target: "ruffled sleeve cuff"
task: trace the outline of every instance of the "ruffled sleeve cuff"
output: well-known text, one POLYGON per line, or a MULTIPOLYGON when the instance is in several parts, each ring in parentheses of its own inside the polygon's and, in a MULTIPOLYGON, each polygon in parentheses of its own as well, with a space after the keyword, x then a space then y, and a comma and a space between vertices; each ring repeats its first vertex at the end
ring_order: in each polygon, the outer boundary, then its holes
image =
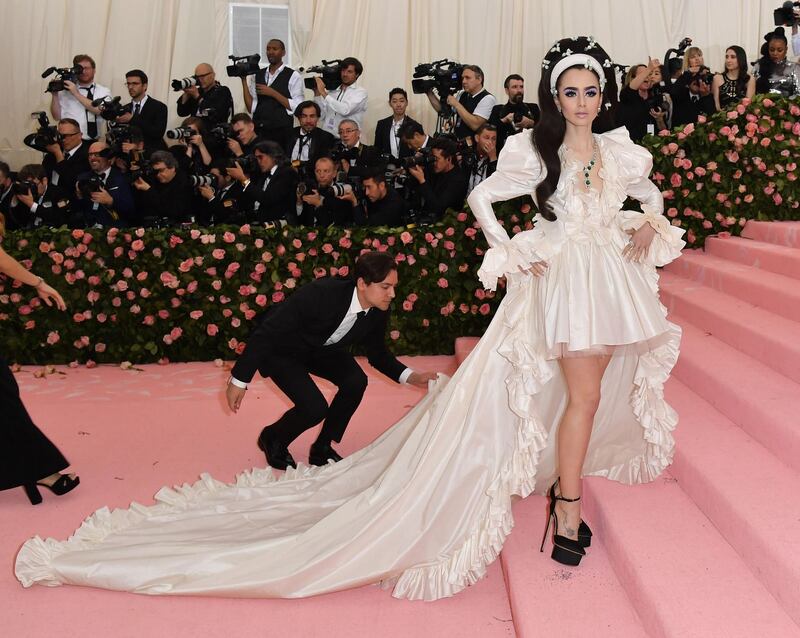
POLYGON ((530 261, 538 261, 531 256, 524 255, 513 241, 508 241, 490 249, 485 253, 483 261, 478 271, 478 277, 485 289, 495 291, 498 279, 509 273, 519 272, 519 268, 530 268, 530 261))
POLYGON ((637 230, 645 223, 649 223, 656 230, 656 234, 647 252, 646 262, 656 266, 664 266, 679 257, 685 243, 681 238, 686 231, 670 224, 666 217, 647 205, 643 205, 643 213, 627 210, 621 210, 620 225, 624 231, 637 230))

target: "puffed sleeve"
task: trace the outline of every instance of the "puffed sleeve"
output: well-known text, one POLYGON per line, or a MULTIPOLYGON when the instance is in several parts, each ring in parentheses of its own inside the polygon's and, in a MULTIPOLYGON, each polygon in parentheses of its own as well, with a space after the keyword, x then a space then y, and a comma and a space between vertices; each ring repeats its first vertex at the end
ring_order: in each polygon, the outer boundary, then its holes
POLYGON ((649 178, 653 163, 651 154, 644 148, 634 143, 630 138, 626 129, 622 127, 605 134, 617 164, 620 178, 626 194, 641 203, 642 212, 627 210, 620 210, 619 223, 623 230, 636 230, 647 222, 658 232, 648 250, 646 261, 656 266, 662 266, 677 258, 685 244, 681 238, 685 230, 672 225, 663 213, 664 209, 663 197, 660 190, 649 178))
POLYGON ((533 146, 530 131, 525 131, 508 138, 499 156, 496 172, 475 187, 467 199, 468 205, 478 221, 490 247, 478 272, 479 278, 485 288, 492 290, 496 288, 497 279, 509 272, 517 272, 517 266, 530 267, 530 256, 523 255, 510 240, 506 231, 497 220, 492 207, 492 202, 503 201, 525 195, 532 195, 538 185, 544 177, 544 170, 538 155, 533 146))

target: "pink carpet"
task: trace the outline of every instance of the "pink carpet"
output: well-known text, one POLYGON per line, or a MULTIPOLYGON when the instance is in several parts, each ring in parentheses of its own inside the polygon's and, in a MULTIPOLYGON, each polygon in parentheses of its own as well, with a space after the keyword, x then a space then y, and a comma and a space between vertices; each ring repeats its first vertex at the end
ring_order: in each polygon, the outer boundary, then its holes
MULTIPOLYGON (((275 636, 289 634, 332 637, 453 636, 609 636, 800 637, 800 523, 796 508, 800 491, 800 315, 800 224, 757 223, 740 238, 711 238, 705 254, 689 252, 662 273, 662 300, 685 332, 681 358, 667 387, 667 397, 680 414, 675 461, 667 474, 653 484, 630 488, 599 479, 587 480, 584 511, 596 534, 588 557, 578 569, 561 567, 538 551, 545 520, 544 499, 535 496, 515 504, 516 527, 486 579, 454 598, 430 603, 398 601, 376 586, 296 601, 150 597, 73 587, 23 589, 13 577, 13 555, 30 534, 64 538, 98 506, 125 507, 133 500, 148 504, 159 487, 195 480, 201 470, 227 481, 243 469, 265 463, 254 442, 258 431, 288 406, 273 385, 257 381, 236 417, 225 411, 220 390, 228 373, 212 364, 177 364, 124 371, 118 368, 70 369, 36 380, 30 367, 16 376, 33 417, 70 457, 84 484, 61 499, 45 493, 43 506, 30 507, 21 489, 0 493, 0 552, 8 562, 1 584, 3 633, 14 638, 55 636, 275 636)), ((371 386, 340 447, 346 454, 368 443, 421 397, 421 390, 393 385, 367 367, 371 386)), ((455 357, 409 358, 418 369, 450 371, 468 354, 475 340, 459 340, 455 357)), ((313 431, 292 446, 296 458, 305 459, 313 431)))

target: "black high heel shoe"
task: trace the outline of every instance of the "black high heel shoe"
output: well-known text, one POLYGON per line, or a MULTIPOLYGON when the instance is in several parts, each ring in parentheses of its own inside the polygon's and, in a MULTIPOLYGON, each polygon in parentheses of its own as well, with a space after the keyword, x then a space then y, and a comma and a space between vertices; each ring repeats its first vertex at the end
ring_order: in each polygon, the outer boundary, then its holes
MULTIPOLYGON (((580 500, 580 497, 572 499, 555 495, 555 482, 549 490, 549 496, 550 500, 548 517, 546 527, 539 552, 543 552, 544 545, 549 530, 550 522, 554 520, 554 545, 551 557, 559 563, 572 566, 577 566, 586 552, 580 541, 572 539, 558 534, 558 521, 555 509, 556 501, 575 502, 580 500)), ((591 530, 589 530, 589 543, 591 536, 591 530)))
MULTIPOLYGON (((582 547, 587 548, 591 546, 592 535, 593 535, 591 530, 587 523, 581 519, 577 534, 578 536, 578 541, 582 547)), ((559 479, 557 479, 553 487, 559 483, 559 479)))
POLYGON ((69 492, 79 485, 80 481, 80 477, 73 478, 66 474, 62 474, 51 486, 40 482, 27 484, 26 483, 23 487, 32 505, 40 504, 43 500, 40 492, 38 486, 44 487, 48 489, 56 495, 60 496, 69 492))

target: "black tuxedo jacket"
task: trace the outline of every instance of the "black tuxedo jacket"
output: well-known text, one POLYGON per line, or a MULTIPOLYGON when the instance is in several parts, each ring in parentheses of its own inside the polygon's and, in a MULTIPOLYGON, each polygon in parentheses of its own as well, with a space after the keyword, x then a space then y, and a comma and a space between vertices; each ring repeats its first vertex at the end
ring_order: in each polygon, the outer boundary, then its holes
POLYGON ((288 165, 278 167, 274 174, 270 176, 266 189, 262 187, 268 175, 260 173, 257 177, 251 179, 251 183, 244 189, 240 200, 244 209, 249 210, 248 217, 252 222, 273 222, 283 219, 293 222, 295 215, 297 173, 288 165))
POLYGON ((77 200, 75 192, 75 185, 79 174, 90 171, 90 166, 88 160, 88 150, 90 143, 84 140, 78 149, 73 149, 69 158, 56 163, 55 156, 49 153, 45 154, 42 164, 50 184, 57 188, 61 195, 67 198, 74 204, 77 200), (53 172, 58 172, 58 185, 53 184, 53 172))
POLYGON ((358 177, 362 177, 367 173, 372 170, 379 167, 384 168, 386 163, 381 160, 380 152, 376 147, 367 145, 361 143, 358 148, 358 155, 354 162, 350 162, 350 167, 348 172, 348 176, 358 177))
MULTIPOLYGON (((311 140, 308 142, 309 146, 309 161, 312 165, 309 175, 313 175, 313 164, 318 158, 328 154, 336 141, 332 134, 324 130, 317 127, 310 132, 311 140)), ((295 145, 300 135, 300 126, 293 128, 287 139, 285 151, 290 160, 295 145)))
MULTIPOLYGON (((167 147, 163 139, 167 127, 168 113, 167 105, 159 101, 148 95, 147 99, 139 114, 132 117, 129 123, 132 126, 137 127, 142 131, 145 149, 149 154, 156 150, 165 150, 167 147)), ((132 103, 127 105, 128 112, 132 112, 132 103)))
POLYGON ((386 333, 390 312, 374 307, 367 312, 338 343, 328 346, 323 345, 342 322, 352 300, 355 284, 351 279, 322 278, 305 285, 283 302, 272 309, 250 335, 245 349, 238 359, 231 373, 234 378, 243 382, 250 382, 258 369, 268 377, 271 359, 275 357, 292 357, 302 360, 321 353, 325 350, 347 350, 354 344, 364 345, 370 365, 391 379, 398 381, 406 367, 393 356, 386 346, 386 333))
MULTIPOLYGON (((393 115, 379 120, 376 124, 374 139, 374 147, 381 153, 391 154, 391 140, 393 115)), ((400 153, 400 158, 410 157, 415 153, 406 145, 399 141, 398 145, 400 153)), ((414 122, 413 118, 406 116, 402 125, 414 122)))
POLYGON ((387 195, 381 200, 374 202, 366 201, 366 211, 363 204, 359 204, 352 210, 356 225, 397 227, 401 226, 407 212, 406 202, 392 186, 387 186, 387 195))
MULTIPOLYGON (((137 223, 133 193, 129 181, 117 168, 112 166, 105 184, 105 188, 113 198, 113 204, 108 207, 101 205, 95 210, 91 199, 80 199, 77 208, 83 218, 83 224, 88 227, 97 224, 104 226, 131 226, 137 223)), ((78 180, 91 178, 95 173, 89 171, 78 176, 78 180)))

